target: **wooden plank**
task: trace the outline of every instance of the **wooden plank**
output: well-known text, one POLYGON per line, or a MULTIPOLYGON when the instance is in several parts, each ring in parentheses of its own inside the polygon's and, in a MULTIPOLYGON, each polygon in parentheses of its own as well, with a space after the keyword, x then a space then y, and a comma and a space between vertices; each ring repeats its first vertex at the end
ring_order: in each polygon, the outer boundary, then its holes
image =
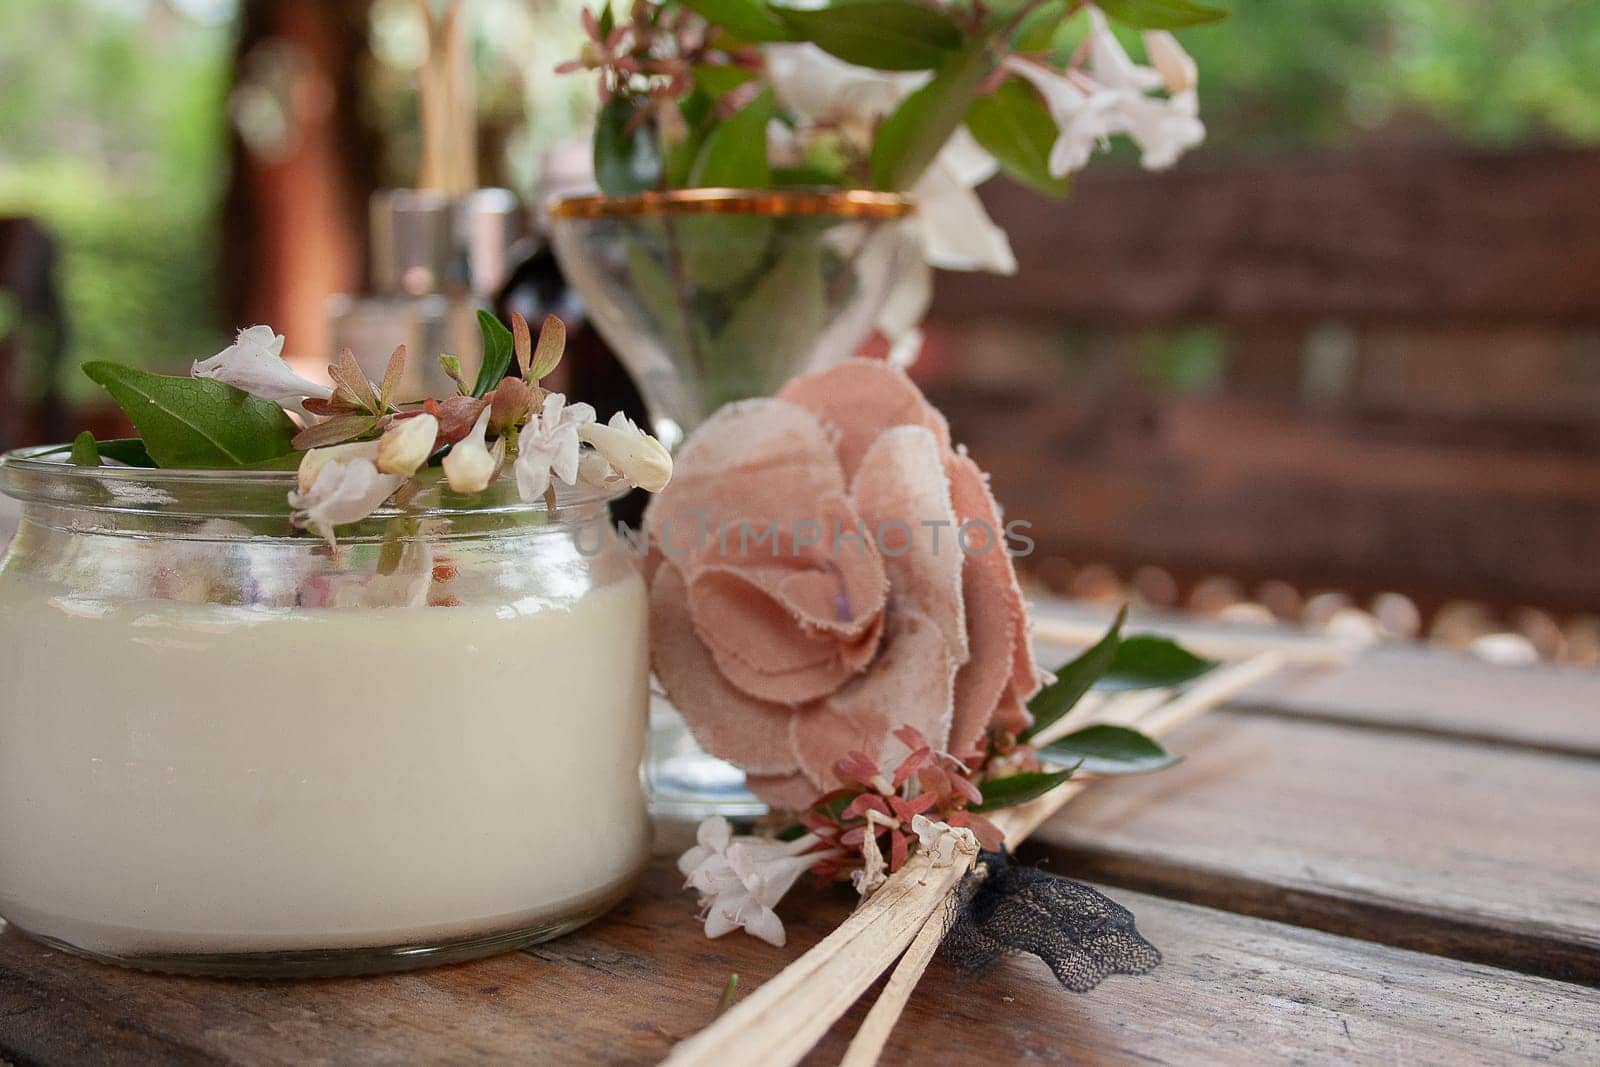
POLYGON ((1594 211, 1594 189, 1600 186, 1600 152, 1592 149, 1499 152, 1429 151, 1399 153, 1386 149, 1326 156, 1217 162, 1199 161, 1160 175, 1115 168, 1092 169, 1075 180, 1073 198, 1061 205, 996 182, 983 191, 994 221, 1009 234, 1021 268, 1016 277, 941 274, 935 306, 961 307, 963 314, 1016 315, 1080 322, 1137 322, 1212 317, 1251 323, 1329 317, 1497 321, 1533 318, 1580 321, 1600 316, 1600 291, 1590 281, 1600 273, 1600 214, 1594 211))
MULTIPOLYGON (((793 902, 785 908, 792 941, 781 951, 741 936, 706 942, 667 862, 660 862, 631 903, 585 931, 526 953, 410 975, 294 983, 161 978, 107 968, 42 948, 11 932, 0 936, 0 1054, 21 1064, 318 1063, 651 1063, 711 1017, 729 971, 738 971, 746 990, 808 947, 849 909, 848 890, 793 902)), ((1552 1062, 1589 1063, 1600 1053, 1600 1033, 1591 990, 1128 893, 1116 893, 1167 957, 1157 972, 1142 978, 1116 978, 1082 998, 1060 991, 1038 960, 1008 960, 984 980, 961 979, 936 961, 892 1037, 883 1062, 1141 1061, 1262 1063, 1339 1058, 1454 1064, 1539 1056, 1552 1062)), ((812 1062, 835 1063, 865 1010, 863 1003, 823 1042, 812 1062)))
MULTIPOLYGON (((1600 672, 1542 665, 1505 668, 1464 655, 1409 643, 1385 643, 1363 649, 1343 666, 1290 670, 1253 689, 1234 705, 1235 710, 1437 735, 1557 753, 1600 758, 1600 672)), ((1224 623, 1169 613, 1133 612, 1127 632, 1156 632, 1170 635, 1207 654, 1236 654, 1240 647, 1277 648, 1291 657, 1321 648, 1323 640, 1295 628, 1224 623)), ((1049 596, 1035 601, 1034 612, 1040 620, 1060 620, 1097 633, 1109 626, 1113 611, 1049 596)), ((1069 646, 1042 642, 1038 648, 1041 663, 1055 665, 1074 653, 1069 646)))
POLYGON ((1600 761, 1455 741, 1221 712, 1177 733, 1169 746, 1186 759, 1158 775, 1098 785, 1035 835, 1033 846, 1050 853, 1063 873, 1409 948, 1600 985, 1600 808, 1600 761))

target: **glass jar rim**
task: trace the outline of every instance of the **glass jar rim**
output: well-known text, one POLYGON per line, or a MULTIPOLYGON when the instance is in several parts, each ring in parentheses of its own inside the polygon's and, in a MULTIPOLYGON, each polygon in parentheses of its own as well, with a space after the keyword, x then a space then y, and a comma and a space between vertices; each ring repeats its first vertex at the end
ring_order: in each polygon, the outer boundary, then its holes
MULTIPOLYGON (((0 493, 26 504, 41 504, 87 512, 156 514, 177 517, 249 519, 286 518, 290 511, 286 495, 298 486, 296 469, 214 469, 76 465, 68 459, 71 445, 36 445, 0 453, 0 493)), ((529 503, 520 498, 511 479, 500 479, 480 494, 469 495, 450 492, 437 467, 422 471, 423 492, 404 504, 387 504, 368 517, 376 520, 399 517, 420 519, 550 512, 544 500, 529 503)), ((580 518, 627 494, 630 488, 604 489, 585 485, 567 486, 552 479, 556 492, 556 510, 545 519, 547 525, 580 518)))

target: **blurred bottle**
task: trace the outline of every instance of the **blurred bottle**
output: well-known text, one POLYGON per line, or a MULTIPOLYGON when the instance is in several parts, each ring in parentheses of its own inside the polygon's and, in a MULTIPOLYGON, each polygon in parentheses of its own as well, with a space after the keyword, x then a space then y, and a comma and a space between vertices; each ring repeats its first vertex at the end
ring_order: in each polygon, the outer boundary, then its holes
POLYGON ((456 387, 436 362, 439 353, 456 355, 469 382, 483 359, 477 311, 492 309, 494 296, 507 285, 518 244, 526 228, 522 205, 509 190, 485 187, 453 200, 434 190, 382 189, 370 201, 370 291, 362 295, 335 295, 328 304, 334 353, 348 346, 370 379, 379 380, 394 346, 405 343, 410 358, 400 392, 402 402, 452 395, 456 387))

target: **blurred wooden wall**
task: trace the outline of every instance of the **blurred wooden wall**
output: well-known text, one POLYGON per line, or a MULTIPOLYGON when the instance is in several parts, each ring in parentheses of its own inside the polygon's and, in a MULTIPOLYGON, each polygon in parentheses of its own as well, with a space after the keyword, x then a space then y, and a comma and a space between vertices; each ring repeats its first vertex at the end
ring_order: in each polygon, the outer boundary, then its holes
POLYGON ((995 184, 985 192, 995 220, 1010 232, 1022 269, 1016 278, 943 274, 934 310, 937 340, 924 375, 1015 516, 1035 521, 1041 541, 1033 569, 1047 576, 1093 561, 1127 574, 1154 563, 1190 588, 1208 575, 1228 575, 1245 588, 1278 578, 1302 590, 1403 591, 1428 612, 1463 598, 1505 609, 1527 604, 1565 614, 1600 611, 1600 151, 1520 151, 1513 154, 1388 152, 1318 159, 1189 165, 1162 175, 1102 169, 1085 173, 1069 202, 1059 205, 995 184), (1151 353, 1187 333, 1210 339, 1219 360, 1214 378, 1191 389, 1160 386, 1151 353))

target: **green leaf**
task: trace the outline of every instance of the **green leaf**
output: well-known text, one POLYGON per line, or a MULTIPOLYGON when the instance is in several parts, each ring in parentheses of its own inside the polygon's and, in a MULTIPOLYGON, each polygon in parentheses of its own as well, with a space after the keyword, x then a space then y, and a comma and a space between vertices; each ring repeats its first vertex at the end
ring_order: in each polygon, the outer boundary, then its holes
POLYGON ((780 14, 797 35, 845 61, 880 70, 911 71, 940 67, 962 47, 964 36, 960 27, 947 15, 933 7, 903 0, 853 0, 818 9, 782 9, 780 14))
POLYGON ((773 172, 773 184, 775 188, 814 188, 840 185, 843 175, 842 171, 806 164, 790 167, 774 167, 773 172))
POLYGON ((294 451, 278 457, 246 465, 243 469, 254 470, 280 471, 285 470, 296 470, 304 460, 305 451, 294 451))
POLYGON ((1159 770, 1178 761, 1155 741, 1137 730, 1109 724, 1099 724, 1084 728, 1053 742, 1042 750, 1042 755, 1064 763, 1075 763, 1081 772, 1106 775, 1133 774, 1159 770))
POLYGON ((70 451, 69 460, 72 464, 80 466, 100 466, 102 461, 93 433, 87 430, 81 432, 75 439, 70 451))
POLYGON ((656 151, 653 138, 641 129, 628 127, 635 113, 635 105, 626 98, 616 97, 603 107, 596 120, 593 149, 596 180, 604 194, 615 196, 631 195, 656 188, 661 176, 661 162, 656 151))
POLYGON ((714 128, 708 137, 690 174, 690 184, 695 187, 716 187, 758 189, 771 187, 771 171, 767 153, 767 126, 773 114, 776 99, 769 88, 714 128))
POLYGON ((759 0, 683 0, 684 6, 747 42, 758 43, 793 40, 796 35, 779 15, 759 0))
POLYGON ((1024 772, 984 782, 979 786, 983 797, 982 803, 969 807, 973 812, 984 812, 1017 805, 1034 799, 1047 793, 1071 778, 1077 768, 1073 767, 1053 772, 1024 772))
POLYGON ((481 398, 498 386, 507 373, 514 355, 514 339, 512 333, 493 313, 486 310, 478 310, 477 315, 483 342, 483 358, 471 396, 481 398))
POLYGON ((94 361, 83 364, 84 373, 111 393, 138 430, 148 452, 159 466, 169 468, 235 468, 279 456, 293 450, 292 440, 298 428, 278 405, 252 396, 216 380, 158 375, 110 362, 94 361))
POLYGON ((1032 87, 1017 78, 1002 83, 993 94, 974 101, 966 117, 967 127, 982 147, 995 157, 1007 175, 1037 191, 1056 198, 1065 198, 1070 188, 1068 177, 1055 178, 1050 174, 1048 164, 1051 150, 1058 136, 1058 129, 1046 106, 1032 87))
POLYGON ((966 50, 950 56, 928 83, 907 97, 881 125, 872 149, 871 171, 874 182, 880 189, 895 191, 909 188, 935 158, 969 111, 978 87, 989 71, 990 64, 985 41, 979 39, 966 50))
POLYGON ((1176 29, 1220 21, 1228 16, 1226 11, 1193 3, 1188 0, 1105 0, 1098 5, 1109 18, 1136 29, 1176 29))
POLYGON ((1024 740, 1036 735, 1066 714, 1110 667, 1121 641, 1120 632, 1126 616, 1126 606, 1118 614, 1111 627, 1099 642, 1056 671, 1056 680, 1033 697, 1028 706, 1034 721, 1020 737, 1024 740))
POLYGON ((789 243, 747 290, 741 291, 722 330, 705 344, 702 378, 708 411, 728 402, 775 392, 782 380, 774 380, 773 368, 796 367, 825 320, 827 301, 824 280, 824 253, 821 241, 796 241, 789 243))
POLYGON ((1027 13, 1017 25, 1011 36, 1014 50, 1021 53, 1043 52, 1050 48, 1057 29, 1072 10, 1066 0, 1046 0, 1027 13))
POLYGON ((683 272, 692 289, 719 293, 732 289, 756 274, 766 262, 776 226, 774 218, 756 215, 686 215, 669 221, 680 256, 683 272))
POLYGON ((715 103, 711 95, 697 88, 685 96, 678 104, 687 131, 682 138, 669 139, 663 129, 659 147, 662 164, 662 184, 666 189, 688 188, 691 171, 703 148, 707 137, 715 124, 715 103))
MULTIPOLYGON (((679 291, 668 269, 654 258, 639 238, 629 235, 624 238, 625 243, 624 256, 631 282, 631 292, 647 312, 657 331, 664 335, 666 342, 681 351, 694 351, 695 331, 682 300, 686 299, 679 291)), ((658 247, 660 238, 653 234, 651 244, 658 247)), ((658 226, 666 220, 649 220, 658 226)))
POLYGON ((756 76, 755 72, 744 67, 716 64, 700 64, 693 68, 691 74, 695 87, 712 98, 719 97, 746 83, 756 76))
POLYGON ((104 459, 108 459, 134 467, 152 468, 158 466, 150 455, 143 441, 138 438, 120 438, 97 442, 98 453, 104 459))
POLYGON ((1217 666, 1216 662, 1196 655, 1170 639, 1154 635, 1141 634, 1128 637, 1122 640, 1105 675, 1100 679, 1095 688, 1110 691, 1178 686, 1204 674, 1217 666))

